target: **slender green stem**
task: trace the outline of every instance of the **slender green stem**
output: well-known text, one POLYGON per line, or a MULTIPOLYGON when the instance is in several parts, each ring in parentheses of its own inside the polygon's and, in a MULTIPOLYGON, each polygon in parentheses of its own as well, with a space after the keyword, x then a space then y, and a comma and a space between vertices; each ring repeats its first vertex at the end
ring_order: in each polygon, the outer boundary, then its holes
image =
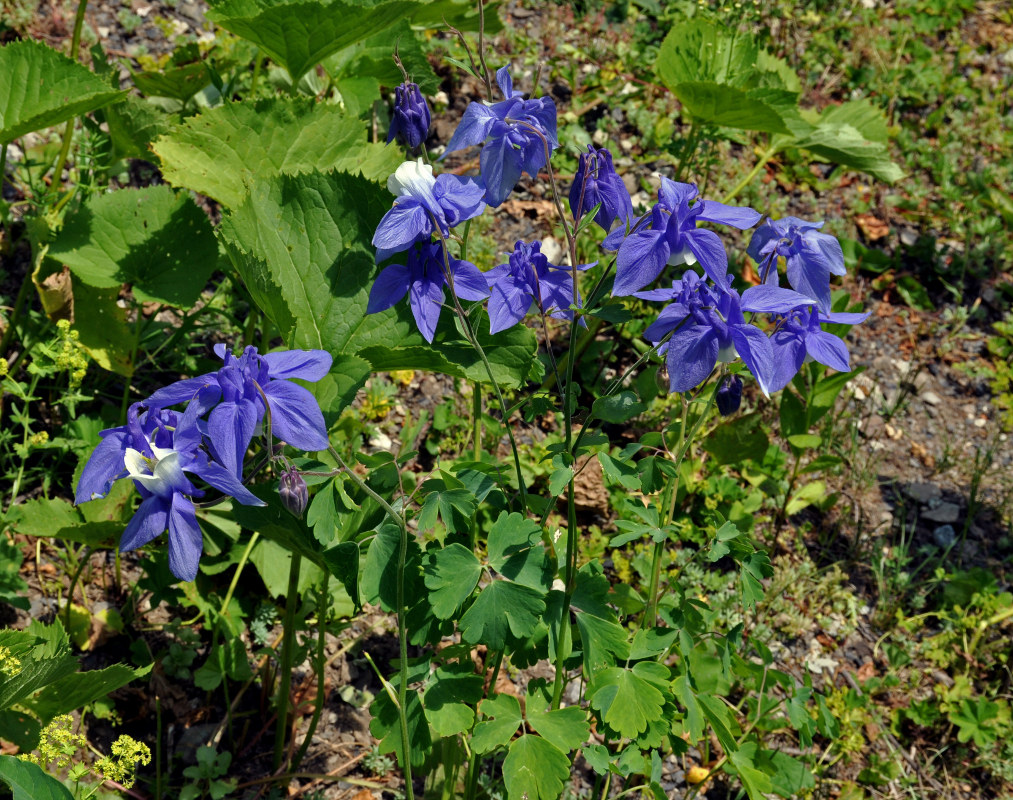
POLYGON ((757 163, 751 171, 723 198, 722 202, 726 204, 730 203, 743 189, 747 187, 766 165, 778 152, 780 148, 779 145, 772 144, 761 156, 757 163))
POLYGON ((299 750, 290 764, 288 769, 292 772, 296 771, 307 752, 314 735, 321 716, 325 700, 325 679, 326 657, 325 651, 326 635, 326 617, 329 604, 329 575, 325 573, 318 597, 317 617, 318 637, 316 653, 316 659, 317 689, 313 713, 309 726, 299 750))
POLYGON ((7 206, 3 199, 3 187, 6 181, 6 173, 7 151, 8 147, 7 143, 3 143, 0 147, 0 208, 2 211, 3 221, 6 221, 7 206))
MULTIPOLYGON (((62 146, 54 168, 53 186, 58 187, 63 167, 68 157, 74 129, 76 117, 67 122, 64 130, 62 146)), ((71 41, 71 47, 70 58, 76 62, 78 55, 82 28, 88 0, 80 0, 77 7, 71 41)))
POLYGON ((277 695, 277 717, 273 763, 275 771, 281 766, 287 735, 291 682, 296 632, 296 611, 298 604, 298 581, 302 558, 301 554, 292 552, 283 625, 283 639, 279 665, 279 681, 277 695))
POLYGON ((409 533, 405 519, 383 498, 366 484, 364 480, 349 468, 335 448, 331 446, 327 449, 337 463, 357 486, 379 504, 399 529, 400 537, 396 580, 397 584, 396 598, 400 663, 399 667, 398 708, 404 759, 402 766, 404 775, 406 796, 407 800, 414 800, 411 760, 411 745, 408 732, 406 703, 408 678, 406 613, 404 585, 404 579, 409 537, 409 533))
MULTIPOLYGON (((140 305, 135 303, 135 309, 134 336, 130 358, 130 364, 132 368, 136 365, 137 355, 140 348, 142 318, 142 309, 140 305)), ((131 383, 130 378, 127 378, 124 383, 123 393, 121 398, 120 419, 122 424, 126 424, 127 411, 129 406, 131 383)))
POLYGON ((482 447, 482 427, 481 423, 482 405, 481 385, 477 380, 472 383, 473 403, 472 411, 473 417, 473 457, 476 462, 481 461, 482 447))
POLYGON ((225 616, 241 575, 252 551, 259 538, 259 532, 254 531, 251 536, 242 554, 232 578, 219 612, 220 616, 225 616))
POLYGON ((73 596, 76 585, 90 557, 92 550, 91 546, 85 546, 77 567, 71 580, 68 593, 65 620, 66 629, 69 635, 71 628, 71 613, 73 601, 73 596))
POLYGON ((162 772, 162 713, 160 699, 156 694, 155 700, 156 710, 156 731, 155 754, 155 785, 154 796, 155 800, 162 800, 163 794, 162 781, 163 777, 162 772))
POLYGON ((251 82, 250 95, 254 97, 257 87, 264 60, 264 57, 258 48, 257 53, 255 57, 253 74, 251 82))

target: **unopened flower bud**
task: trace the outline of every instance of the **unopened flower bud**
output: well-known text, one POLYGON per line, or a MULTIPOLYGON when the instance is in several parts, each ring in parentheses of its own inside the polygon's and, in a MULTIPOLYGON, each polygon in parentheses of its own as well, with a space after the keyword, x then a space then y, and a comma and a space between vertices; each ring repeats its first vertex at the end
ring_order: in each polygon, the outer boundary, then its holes
POLYGON ((431 112, 417 84, 410 82, 405 82, 395 88, 395 102, 387 142, 397 139, 399 143, 414 151, 426 140, 431 122, 431 112))
POLYGON ((736 375, 732 375, 725 378, 717 391, 716 402, 719 412, 723 416, 728 416, 737 412, 740 406, 743 386, 741 379, 736 375))
POLYGON ((306 483, 301 474, 296 469, 289 469, 280 476, 279 493, 282 503, 288 511, 298 518, 302 516, 308 503, 308 491, 306 483))
POLYGON ((584 216, 600 204, 600 207, 593 220, 608 233, 617 219, 628 222, 633 214, 632 201, 623 181, 614 170, 611 153, 606 149, 595 150, 592 145, 588 145, 588 152, 580 155, 576 174, 569 195, 571 209, 575 219, 579 221, 584 216))

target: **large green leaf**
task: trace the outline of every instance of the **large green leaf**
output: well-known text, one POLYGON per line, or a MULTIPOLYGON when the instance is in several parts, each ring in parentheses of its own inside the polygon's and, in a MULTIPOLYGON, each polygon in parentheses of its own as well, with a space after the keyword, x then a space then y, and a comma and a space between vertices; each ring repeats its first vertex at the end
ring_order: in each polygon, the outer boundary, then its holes
POLYGON ((648 729, 649 723, 661 719, 665 701, 664 695, 654 684, 646 672, 650 662, 639 662, 631 670, 612 666, 594 677, 591 706, 601 712, 603 721, 622 736, 633 739, 648 729))
POLYGON ((117 664, 104 669, 72 673, 47 686, 33 698, 24 702, 24 705, 34 712, 43 722, 47 722, 57 716, 80 708, 115 691, 135 679, 144 677, 151 670, 151 665, 135 668, 122 664, 117 664))
POLYGON ((68 265, 76 277, 94 287, 108 288, 129 282, 137 299, 190 308, 195 303, 218 262, 218 248, 208 218, 186 194, 177 194, 168 186, 161 185, 138 189, 124 189, 91 197, 75 212, 68 215, 64 227, 49 251, 49 256, 68 265))
POLYGON ((894 182, 904 177, 904 171, 890 159, 886 143, 886 123, 881 111, 865 101, 854 101, 824 111, 815 126, 808 134, 800 136, 792 143, 828 160, 856 170, 862 171, 887 182, 894 182))
POLYGON ((463 640, 473 644, 483 643, 495 651, 500 651, 506 646, 509 634, 518 639, 529 637, 534 631, 545 608, 545 602, 541 593, 528 587, 505 580, 496 580, 484 588, 476 600, 460 619, 460 627, 463 640))
POLYGON ((1 755, 0 760, 0 780, 8 785, 13 792, 13 800, 73 800, 73 796, 68 789, 56 779, 46 773, 39 766, 10 755, 1 755))
POLYGON ((564 786, 570 775, 570 763, 565 753, 547 740, 537 736, 524 734, 512 743, 503 765, 503 776, 508 794, 508 800, 555 800, 562 794, 564 786))
POLYGON ((123 101, 107 107, 103 112, 116 153, 121 156, 149 160, 153 158, 149 145, 158 137, 168 132, 171 126, 169 114, 156 107, 153 103, 135 96, 127 96, 123 101))
POLYGON ((257 102, 227 103, 191 118, 154 142, 152 148, 161 160, 163 175, 170 183, 200 192, 232 208, 239 207, 254 183, 275 175, 334 170, 357 173, 374 180, 385 180, 396 168, 403 156, 397 148, 367 142, 365 128, 360 121, 337 106, 317 103, 306 99, 270 99, 257 102))
POLYGON ((519 701, 511 695, 499 694, 483 700, 480 705, 480 710, 484 718, 476 724, 471 742, 472 749, 477 753, 487 753, 498 747, 507 745, 523 721, 519 701))
POLYGON ((378 2, 348 2, 337 0, 225 0, 208 9, 207 18, 235 34, 254 43, 286 69, 295 81, 316 64, 337 51, 380 32, 414 12, 421 5, 415 0, 382 0, 378 2))
POLYGON ((706 81, 744 88, 754 79, 759 49, 750 35, 740 33, 735 29, 722 26, 702 20, 693 19, 674 26, 667 35, 661 46, 656 63, 656 71, 664 83, 671 89, 682 83, 694 81, 706 81))
MULTIPOLYGON (((418 333, 406 300, 389 310, 366 316, 369 291, 378 272, 370 242, 376 225, 389 207, 389 195, 373 182, 346 173, 310 173, 294 176, 283 175, 258 183, 249 197, 222 222, 221 233, 227 252, 257 303, 277 325, 289 347, 326 349, 333 354, 356 355, 368 361, 374 370, 427 369, 479 381, 488 380, 481 358, 456 329, 451 312, 444 311, 432 346, 418 333)), ((481 312, 478 334, 498 382, 511 387, 522 385, 536 366, 534 334, 522 325, 492 336, 488 331, 488 316, 481 312)))
POLYGON ((84 67, 43 44, 30 40, 20 40, 0 48, 0 144, 7 144, 27 133, 56 125, 102 107, 124 96, 125 92, 114 90, 102 79, 84 67))
MULTIPOLYGON (((395 42, 397 42, 398 53, 412 80, 427 94, 436 92, 439 86, 439 79, 431 67, 419 40, 407 21, 401 21, 391 28, 338 51, 326 59, 323 65, 330 76, 336 80, 353 77, 371 79, 374 86, 392 87, 401 83, 402 77, 392 57, 395 42)), ((374 99, 379 99, 378 93, 374 99)))
POLYGON ((434 554, 425 568, 425 586, 429 591, 433 612, 439 619, 450 619, 475 588, 482 572, 481 564, 471 550, 458 543, 453 543, 434 554))
POLYGON ((746 91, 730 86, 708 81, 689 81, 672 86, 672 90, 686 111, 701 122, 738 129, 774 133, 787 133, 788 129, 776 106, 767 101, 770 90, 760 90, 746 91))

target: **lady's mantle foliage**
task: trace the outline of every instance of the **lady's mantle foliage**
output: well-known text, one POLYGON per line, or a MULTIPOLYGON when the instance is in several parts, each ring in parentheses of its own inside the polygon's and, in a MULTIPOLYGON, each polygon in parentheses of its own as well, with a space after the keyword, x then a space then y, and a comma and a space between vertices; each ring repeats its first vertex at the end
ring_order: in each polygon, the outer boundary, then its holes
POLYGON ((453 290, 458 297, 468 300, 482 300, 490 294, 484 274, 472 263, 454 258, 446 254, 442 243, 427 242, 407 250, 407 264, 394 264, 381 271, 371 290, 366 313, 376 313, 390 308, 408 294, 411 309, 419 329, 425 339, 432 344, 445 297, 444 287, 448 282, 448 268, 453 290))
POLYGON ((325 351, 286 351, 261 355, 250 346, 237 358, 220 343, 214 350, 225 364, 216 372, 174 383, 129 408, 127 425, 101 432, 102 440, 86 464, 77 487, 75 502, 80 503, 106 496, 114 480, 131 477, 143 499, 121 540, 120 549, 126 551, 147 543, 169 528, 169 566, 176 577, 187 581, 195 579, 203 544, 192 499, 203 497, 205 492, 191 481, 187 473, 245 505, 264 504, 241 484, 244 457, 256 430, 270 413, 272 434, 300 449, 316 451, 329 446, 322 413, 312 393, 289 379, 318 380, 328 373, 333 359, 325 351), (165 408, 179 403, 189 403, 183 414, 165 408))
MULTIPOLYGON (((573 319, 573 312, 570 308, 575 298, 572 276, 569 268, 551 264, 541 250, 541 243, 537 241, 530 243, 518 241, 509 257, 509 263, 494 267, 484 274, 491 294, 489 302, 490 332, 496 333, 519 323, 533 306, 541 312, 560 319, 573 319)), ((593 264, 578 265, 577 270, 587 270, 593 264)), ((579 306, 580 299, 578 294, 575 300, 579 306)))
POLYGON ((481 182, 444 173, 434 178, 432 167, 419 158, 417 162, 406 161, 388 178, 387 187, 396 197, 393 208, 382 218, 371 243, 377 248, 376 261, 379 263, 419 242, 428 242, 437 231, 444 239, 453 227, 482 213, 485 209, 484 192, 481 182))
POLYGON ((447 146, 447 153, 470 146, 484 143, 480 158, 480 171, 485 183, 486 191, 485 198, 489 205, 496 207, 503 203, 519 180, 523 171, 534 177, 547 164, 546 155, 558 147, 556 108, 551 98, 523 99, 523 93, 514 90, 508 67, 504 66, 497 73, 497 83, 506 99, 492 105, 474 102, 470 103, 459 125, 447 146))
POLYGON ((661 273, 666 265, 694 264, 698 262, 714 283, 724 283, 728 262, 724 246, 715 232, 695 227, 698 221, 726 224, 741 229, 751 228, 763 216, 750 207, 728 206, 714 201, 698 200, 698 190, 695 184, 678 183, 662 177, 658 201, 650 213, 637 220, 627 236, 625 229, 617 228, 602 244, 606 249, 617 250, 616 277, 613 292, 615 296, 631 295, 652 283, 661 273))

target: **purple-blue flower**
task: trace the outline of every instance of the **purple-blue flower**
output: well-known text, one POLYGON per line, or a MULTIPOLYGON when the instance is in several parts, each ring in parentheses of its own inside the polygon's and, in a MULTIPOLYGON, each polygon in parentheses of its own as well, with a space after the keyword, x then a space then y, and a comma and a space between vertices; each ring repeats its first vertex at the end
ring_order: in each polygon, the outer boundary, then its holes
POLYGON ((576 222, 600 204, 594 220, 607 234, 617 219, 627 225, 631 223, 633 215, 632 201, 624 183, 614 169, 611 154, 606 148, 596 150, 592 145, 588 145, 588 152, 580 155, 578 167, 569 195, 570 206, 576 222))
POLYGON ((431 122, 431 112, 417 84, 406 81, 395 88, 395 101, 387 140, 388 144, 396 138, 398 142, 412 150, 416 149, 426 140, 431 122))
POLYGON ((658 202, 649 214, 639 219, 627 237, 625 230, 618 228, 606 238, 603 244, 604 249, 618 250, 613 296, 631 295, 652 283, 668 264, 674 265, 699 263, 709 277, 717 284, 723 284, 727 273, 727 255, 721 240, 714 232, 696 227, 698 221, 720 223, 743 229, 749 228, 761 219, 761 215, 750 207, 729 206, 713 201, 697 199, 699 193, 696 184, 677 183, 662 177, 658 202))
POLYGON ((825 222, 808 222, 795 217, 786 217, 776 221, 769 218, 755 231, 746 252, 759 264, 761 281, 776 285, 778 272, 777 257, 785 257, 788 283, 798 291, 816 299, 821 312, 829 313, 831 308, 830 275, 845 275, 843 250, 835 236, 818 232, 825 222))
POLYGON ((787 385, 801 368, 807 357, 841 372, 850 372, 849 354, 844 342, 837 336, 822 330, 821 323, 841 323, 851 325, 861 323, 868 317, 869 313, 856 313, 834 312, 823 314, 810 305, 792 310, 786 314, 775 317, 775 330, 771 337, 773 352, 773 371, 769 391, 776 391, 787 385))
POLYGON ((762 390, 767 394, 772 372, 772 351, 769 339, 761 330, 745 321, 742 313, 740 296, 727 282, 708 284, 691 270, 687 270, 682 278, 673 282, 672 288, 639 292, 634 296, 649 300, 674 300, 643 333, 646 338, 658 347, 658 353, 666 353, 671 392, 685 392, 705 381, 718 361, 731 362, 738 354, 756 379, 762 390), (661 343, 670 332, 672 337, 666 342, 661 343))
MULTIPOLYGON (((408 250, 407 264, 394 264, 382 269, 371 290, 366 313, 371 314, 386 310, 396 304, 408 293, 412 312, 421 333, 429 343, 433 341, 444 301, 444 287, 447 282, 447 273, 442 243, 427 242, 408 250)), ((481 300, 489 296, 489 292, 484 275, 474 264, 448 256, 450 275, 456 296, 468 300, 481 300)))
POLYGON ((721 416, 729 416, 737 411, 740 407, 743 388, 742 379, 737 375, 728 375, 722 381, 717 390, 716 399, 716 405, 721 416))
POLYGON ((421 158, 417 161, 406 161, 388 178, 387 187, 396 197, 393 208, 384 215, 373 237, 372 244, 377 247, 376 262, 380 263, 396 253, 406 250, 417 242, 428 242, 433 234, 439 231, 445 239, 451 228, 482 213, 485 207, 484 188, 474 179, 445 174, 434 177, 432 167, 423 163, 421 158))
POLYGON ((127 425, 101 432, 102 441, 95 450, 84 468, 76 490, 75 502, 80 503, 105 496, 115 480, 130 476, 143 499, 121 538, 120 551, 128 551, 148 543, 167 529, 169 533, 169 566, 174 575, 185 582, 195 580, 202 550, 202 537, 192 500, 205 494, 187 476, 187 472, 245 505, 263 505, 262 501, 247 490, 231 470, 211 461, 200 447, 203 439, 197 425, 199 404, 194 403, 182 414, 153 407, 142 410, 142 404, 135 404, 129 409, 127 425))
POLYGON ((551 97, 523 100, 523 94, 514 90, 507 66, 497 71, 497 82, 506 99, 492 105, 472 102, 467 108, 459 125, 447 146, 447 153, 470 146, 485 143, 480 156, 480 172, 486 187, 485 197, 488 204, 496 208, 506 199, 524 172, 535 177, 539 169, 546 166, 546 143, 550 152, 558 147, 556 109, 551 97))
MULTIPOLYGON (((521 321, 533 306, 555 318, 573 319, 574 289, 570 268, 551 264, 541 250, 541 243, 537 241, 529 243, 517 240, 514 252, 510 254, 508 263, 499 265, 483 274, 491 293, 489 303, 490 330, 493 334, 511 327, 521 321)), ((592 264, 578 265, 577 270, 587 270, 592 264)), ((579 306, 580 299, 578 294, 576 301, 579 306)))
POLYGON ((233 355, 224 344, 219 344, 213 349, 225 365, 216 372, 177 382, 155 392, 147 401, 148 406, 166 407, 190 401, 200 417, 208 414, 205 427, 212 455, 236 475, 241 475, 243 459, 259 423, 263 421, 269 405, 273 436, 300 450, 313 452, 326 449, 329 441, 322 412, 312 393, 290 380, 294 378, 316 382, 328 374, 332 361, 330 354, 321 350, 291 350, 260 355, 255 347, 248 347, 238 356, 233 355))

